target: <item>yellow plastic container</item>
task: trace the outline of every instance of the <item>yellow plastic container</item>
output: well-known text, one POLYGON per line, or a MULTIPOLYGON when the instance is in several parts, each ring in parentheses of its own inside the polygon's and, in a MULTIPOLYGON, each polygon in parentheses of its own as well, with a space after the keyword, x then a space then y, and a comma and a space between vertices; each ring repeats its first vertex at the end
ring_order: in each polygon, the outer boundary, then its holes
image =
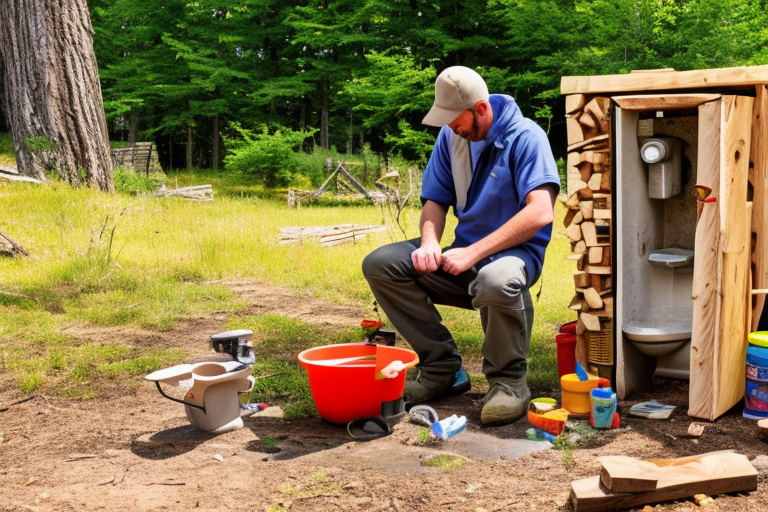
POLYGON ((592 389, 596 388, 601 381, 605 382, 606 380, 590 374, 588 374, 588 380, 582 382, 575 373, 563 375, 560 379, 562 394, 562 405, 570 414, 588 416, 591 409, 590 393, 592 389))

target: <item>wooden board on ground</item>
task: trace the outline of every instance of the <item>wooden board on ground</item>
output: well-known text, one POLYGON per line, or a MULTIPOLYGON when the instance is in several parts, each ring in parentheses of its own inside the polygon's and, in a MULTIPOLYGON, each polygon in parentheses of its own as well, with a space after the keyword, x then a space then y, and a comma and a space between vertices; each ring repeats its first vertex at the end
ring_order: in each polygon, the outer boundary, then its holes
POLYGON ((214 197, 214 193, 211 184, 203 185, 170 189, 163 187, 155 192, 156 195, 162 197, 178 197, 193 201, 213 201, 214 197))
POLYGON ((278 245, 301 243, 306 240, 317 239, 323 246, 333 246, 348 242, 353 242, 362 238, 371 233, 386 231, 386 226, 378 225, 343 224, 334 226, 308 227, 288 227, 280 228, 278 238, 278 245))
POLYGON ((752 491, 757 489, 757 471, 744 455, 724 451, 677 459, 641 460, 629 457, 601 457, 601 475, 572 482, 571 496, 574 512, 595 512, 634 507, 641 505, 689 497, 701 493, 712 495, 730 492, 752 491), (635 492, 621 492, 616 489, 622 489, 635 492))

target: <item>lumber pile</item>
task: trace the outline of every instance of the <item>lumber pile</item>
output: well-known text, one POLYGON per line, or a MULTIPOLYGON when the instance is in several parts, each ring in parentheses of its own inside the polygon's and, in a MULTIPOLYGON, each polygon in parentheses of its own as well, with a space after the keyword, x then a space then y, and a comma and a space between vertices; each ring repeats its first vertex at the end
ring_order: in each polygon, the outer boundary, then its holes
POLYGON ((307 240, 318 240, 322 246, 333 246, 349 242, 353 243, 371 233, 386 231, 386 226, 377 225, 341 224, 342 225, 319 227, 288 227, 280 228, 278 238, 278 245, 295 244, 300 244, 307 240))
POLYGON ((331 183, 335 183, 336 193, 337 196, 342 196, 349 200, 354 200, 365 199, 370 201, 375 204, 391 202, 396 202, 396 194, 387 190, 368 190, 356 179, 350 174, 342 161, 317 190, 313 191, 298 190, 290 189, 288 193, 288 205, 294 207, 302 203, 310 203, 314 201, 323 194, 327 192, 331 183))
POLYGON ((114 167, 120 166, 132 169, 137 173, 142 172, 148 174, 151 172, 162 172, 159 162, 155 144, 152 142, 138 142, 124 147, 111 148, 111 155, 114 167))
POLYGON ((732 492, 752 491, 757 489, 757 471, 745 456, 731 451, 718 451, 690 457, 671 459, 645 460, 621 456, 600 457, 601 469, 600 475, 572 482, 570 498, 574 512, 597 512, 636 507, 647 504, 691 497, 697 494, 713 495, 732 492))
POLYGON ((165 188, 165 185, 154 193, 158 196, 165 197, 180 197, 192 201, 213 201, 214 195, 211 184, 206 185, 194 186, 171 189, 165 188))
POLYGON ((577 270, 574 275, 575 295, 568 307, 578 313, 576 358, 583 366, 591 369, 592 373, 599 374, 597 365, 605 365, 604 371, 613 364, 612 341, 610 353, 594 354, 590 357, 590 339, 600 337, 612 339, 613 295, 612 256, 611 251, 612 219, 610 124, 610 98, 606 97, 575 94, 566 97, 566 119, 568 132, 567 185, 566 216, 564 221, 567 236, 571 243, 571 253, 567 258, 576 261, 577 270))

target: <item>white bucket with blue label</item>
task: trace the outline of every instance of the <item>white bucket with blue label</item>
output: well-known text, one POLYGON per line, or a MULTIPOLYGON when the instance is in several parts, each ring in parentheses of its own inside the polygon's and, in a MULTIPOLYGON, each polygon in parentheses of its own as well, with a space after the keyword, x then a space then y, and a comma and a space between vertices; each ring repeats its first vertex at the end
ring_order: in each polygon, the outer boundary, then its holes
POLYGON ((743 417, 751 419, 758 419, 768 418, 768 331, 761 331, 748 334, 749 343, 746 356, 746 368, 745 403, 743 417))

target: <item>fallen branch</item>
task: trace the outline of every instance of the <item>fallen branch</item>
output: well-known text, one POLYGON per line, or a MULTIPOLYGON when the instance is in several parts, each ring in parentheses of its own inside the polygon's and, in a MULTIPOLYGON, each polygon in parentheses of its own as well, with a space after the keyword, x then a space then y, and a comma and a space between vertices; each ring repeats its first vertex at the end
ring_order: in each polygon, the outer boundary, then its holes
POLYGON ((98 455, 92 454, 85 454, 81 455, 76 455, 64 460, 64 462, 71 462, 81 460, 90 459, 98 457, 98 455))
POLYGON ((8 181, 19 182, 43 183, 43 181, 38 179, 26 176, 20 175, 17 169, 13 167, 5 166, 0 166, 0 180, 3 179, 8 181))
POLYGON ((19 256, 29 256, 29 253, 15 241, 0 231, 0 255, 19 256))
POLYGON ((212 201, 214 198, 214 193, 212 189, 212 185, 208 185, 192 186, 172 189, 168 189, 164 186, 155 192, 156 195, 162 197, 179 197, 193 201, 212 201))
POLYGON ((10 409, 10 407, 21 404, 34 399, 35 397, 36 396, 32 396, 17 401, 10 404, 2 408, 0 408, 0 412, 4 412, 10 409))

